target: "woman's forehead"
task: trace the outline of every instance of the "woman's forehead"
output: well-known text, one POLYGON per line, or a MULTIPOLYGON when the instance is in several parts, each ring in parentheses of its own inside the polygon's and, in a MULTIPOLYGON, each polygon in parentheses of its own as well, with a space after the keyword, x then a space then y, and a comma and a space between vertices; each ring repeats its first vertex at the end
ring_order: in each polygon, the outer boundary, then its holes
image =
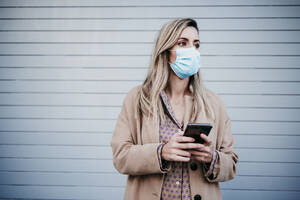
POLYGON ((194 39, 199 39, 199 35, 197 31, 194 27, 188 26, 190 27, 186 27, 182 32, 180 36, 180 38, 183 37, 183 38, 194 39))

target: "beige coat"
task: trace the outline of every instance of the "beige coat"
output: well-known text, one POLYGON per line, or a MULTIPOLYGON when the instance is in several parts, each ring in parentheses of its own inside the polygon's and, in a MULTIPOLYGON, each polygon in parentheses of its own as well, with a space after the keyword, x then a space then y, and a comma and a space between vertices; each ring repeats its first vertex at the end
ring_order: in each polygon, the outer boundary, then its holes
MULTIPOLYGON (((112 138, 111 143, 113 154, 113 162, 115 167, 120 173, 128 175, 124 200, 160 200, 161 188, 162 188, 164 173, 160 168, 157 152, 157 148, 159 144, 159 123, 144 116, 142 122, 138 121, 134 116, 135 108, 139 86, 132 89, 125 98, 123 104, 122 109, 119 115, 112 138)), ((222 199, 218 182, 226 181, 234 178, 236 174, 236 164, 238 157, 232 148, 234 143, 231 131, 231 122, 227 114, 225 106, 219 96, 207 89, 209 101, 211 100, 216 117, 215 121, 210 120, 201 112, 195 122, 208 122, 213 125, 209 137, 213 142, 213 147, 217 150, 219 157, 214 170, 215 179, 211 179, 205 176, 205 170, 202 164, 196 161, 190 161, 191 167, 189 171, 192 199, 215 200, 222 199)), ((189 119, 193 98, 186 96, 186 108, 189 108, 185 114, 184 121, 185 129, 189 119)))

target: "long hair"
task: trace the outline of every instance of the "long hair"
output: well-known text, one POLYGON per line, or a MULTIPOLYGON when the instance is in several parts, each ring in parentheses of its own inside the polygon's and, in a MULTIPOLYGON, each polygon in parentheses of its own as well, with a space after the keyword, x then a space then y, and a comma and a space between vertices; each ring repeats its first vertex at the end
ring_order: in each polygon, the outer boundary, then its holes
MULTIPOLYGON (((155 43, 150 63, 150 67, 146 78, 138 92, 137 99, 137 110, 136 114, 139 119, 142 116, 151 117, 157 120, 164 121, 165 117, 163 105, 160 98, 161 93, 167 86, 171 68, 168 63, 169 57, 169 49, 173 47, 177 42, 183 30, 184 29, 189 26, 196 28, 197 32, 199 33, 196 21, 190 18, 184 18, 182 19, 177 19, 170 21, 164 25, 160 31, 155 43)), ((192 113, 191 120, 194 121, 201 110, 205 115, 214 119, 215 117, 212 108, 211 104, 208 100, 206 90, 200 77, 200 70, 197 73, 190 77, 189 84, 188 88, 192 94, 194 98, 192 109, 192 113)))

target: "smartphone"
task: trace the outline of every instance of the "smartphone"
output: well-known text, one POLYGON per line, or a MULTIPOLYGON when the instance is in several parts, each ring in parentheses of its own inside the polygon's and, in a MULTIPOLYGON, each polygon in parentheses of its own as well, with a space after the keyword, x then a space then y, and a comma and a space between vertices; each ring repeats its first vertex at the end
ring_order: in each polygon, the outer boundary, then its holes
POLYGON ((210 132, 211 128, 212 130, 212 125, 209 123, 189 123, 184 133, 184 136, 191 137, 195 139, 195 143, 199 143, 204 144, 205 141, 200 137, 201 132, 202 133, 208 136, 210 132))

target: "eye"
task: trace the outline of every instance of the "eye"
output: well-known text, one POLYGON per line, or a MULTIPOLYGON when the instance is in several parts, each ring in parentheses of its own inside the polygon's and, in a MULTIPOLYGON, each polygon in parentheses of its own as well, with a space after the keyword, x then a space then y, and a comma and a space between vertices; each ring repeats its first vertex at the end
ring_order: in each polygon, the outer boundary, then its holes
POLYGON ((200 48, 200 44, 199 43, 195 43, 194 45, 196 49, 199 49, 200 48))
POLYGON ((186 45, 186 43, 181 41, 181 42, 176 43, 178 44, 178 46, 182 47, 186 45))

